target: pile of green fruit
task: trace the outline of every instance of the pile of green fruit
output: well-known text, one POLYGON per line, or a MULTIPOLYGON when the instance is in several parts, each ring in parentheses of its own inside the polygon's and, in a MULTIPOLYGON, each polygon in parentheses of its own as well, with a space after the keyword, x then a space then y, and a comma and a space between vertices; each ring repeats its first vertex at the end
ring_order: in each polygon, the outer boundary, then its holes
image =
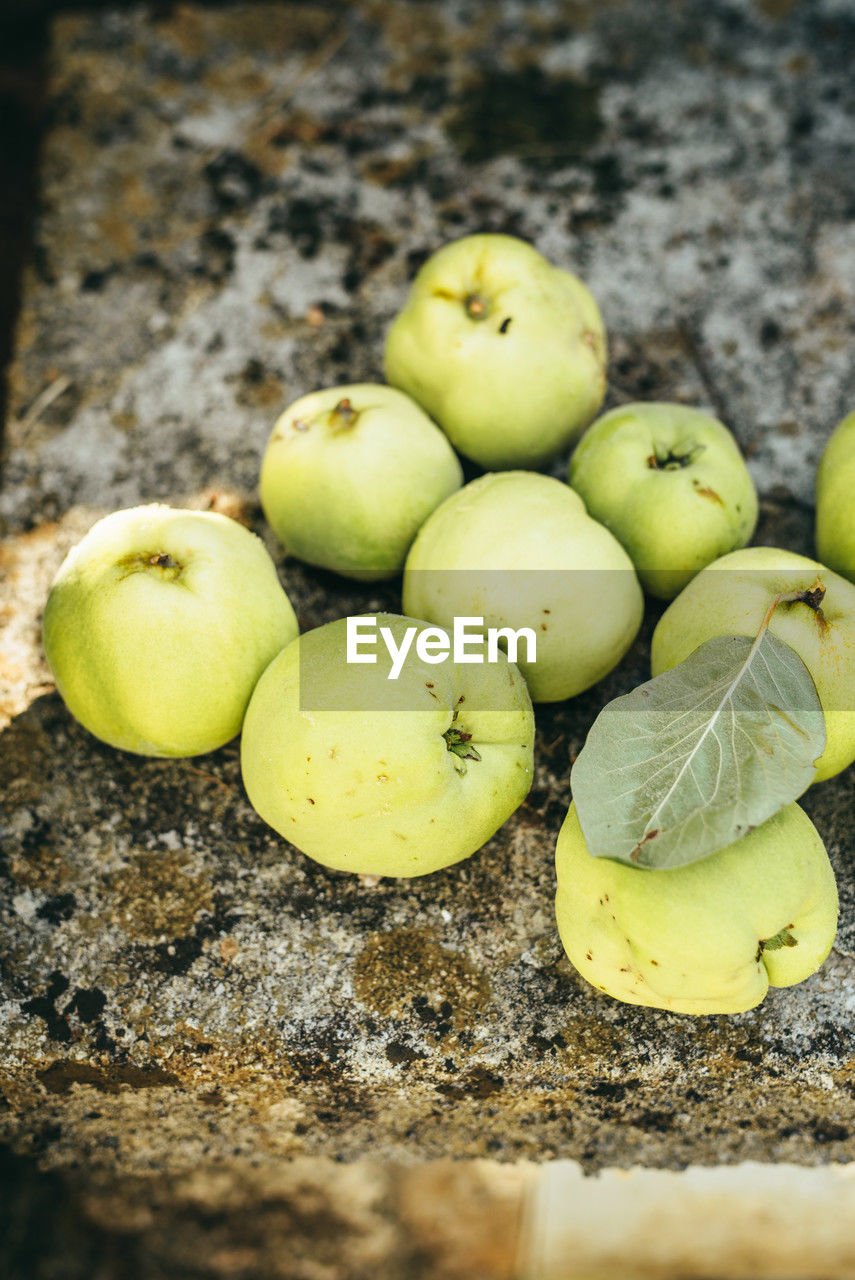
MULTIPOLYGON (((651 661, 660 681, 714 637, 754 637, 736 683, 773 642, 814 700, 814 737, 799 736, 797 709, 750 692, 763 717, 793 731, 763 738, 768 785, 762 823, 733 818, 743 797, 718 779, 685 821, 716 815, 717 829, 739 837, 671 845, 667 863, 651 853, 661 832, 649 824, 627 859, 600 849, 592 853, 579 815, 609 811, 609 766, 585 799, 585 766, 557 844, 557 922, 568 956, 590 983, 622 1000, 692 1013, 734 1012, 759 1003, 769 986, 794 984, 818 969, 833 943, 837 917, 836 885, 821 839, 793 799, 811 782, 836 774, 855 759, 855 708, 845 701, 855 667, 855 585, 821 565, 783 551, 747 547, 757 520, 757 495, 732 434, 712 416, 677 404, 628 404, 594 420, 606 394, 606 337, 596 302, 581 282, 511 236, 477 235, 449 244, 425 263, 387 337, 384 385, 359 384, 315 392, 292 404, 275 425, 260 469, 264 515, 290 554, 363 582, 403 575, 403 614, 339 620, 299 636, 296 617, 261 540, 226 516, 154 505, 117 512, 98 522, 61 566, 45 608, 43 645, 68 710, 90 731, 119 750, 176 758, 214 750, 242 731, 241 766, 249 799, 263 819, 299 849, 326 866, 367 876, 419 876, 474 854, 523 802, 534 771, 534 702, 568 699, 602 679, 626 654, 642 623, 643 591, 672 602, 656 628, 651 661), (582 434, 564 482, 532 470, 550 463, 582 434), (456 451, 489 471, 466 485, 456 451)), ((855 418, 853 414, 833 435, 818 477, 818 545, 824 560, 851 578, 854 555, 855 418)), ((686 783, 682 769, 665 799, 656 800, 656 768, 650 770, 654 811, 686 783)), ((703 728, 693 768, 710 745, 703 728)))

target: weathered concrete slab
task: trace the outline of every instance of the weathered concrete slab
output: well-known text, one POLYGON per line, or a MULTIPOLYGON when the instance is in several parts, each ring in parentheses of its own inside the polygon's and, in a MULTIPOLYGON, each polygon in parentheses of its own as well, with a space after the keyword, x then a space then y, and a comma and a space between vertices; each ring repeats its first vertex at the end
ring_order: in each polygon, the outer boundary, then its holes
POLYGON ((57 1275, 66 1280, 171 1280, 203 1277, 238 1277, 242 1280, 331 1280, 342 1275, 357 1280, 412 1280, 429 1275, 437 1280, 516 1280, 522 1266, 529 1189, 538 1178, 536 1166, 448 1160, 404 1167, 366 1160, 343 1164, 322 1157, 265 1163, 238 1159, 154 1178, 87 1176, 85 1183, 67 1172, 52 1172, 37 1178, 19 1156, 0 1164, 0 1184, 5 1192, 0 1227, 14 1214, 13 1230, 0 1235, 5 1279, 14 1280, 57 1275))
POLYGON ((587 1179, 573 1163, 558 1161, 543 1167, 527 1187, 525 1223, 520 1244, 521 1274, 528 1280, 614 1280, 625 1275, 644 1280, 667 1276, 690 1276, 707 1280, 806 1280, 831 1280, 855 1274, 855 1247, 851 1227, 855 1202, 855 1184, 851 1166, 833 1166, 807 1171, 796 1166, 747 1163, 734 1167, 690 1168, 684 1171, 611 1170, 587 1179))
MULTIPOLYGON (((670 1167, 751 1159, 816 1164, 855 1159, 855 907, 851 773, 809 793, 805 805, 826 839, 841 883, 842 923, 836 951, 818 976, 741 1017, 698 1020, 624 1008, 589 990, 562 959, 552 921, 554 839, 569 801, 569 765, 600 705, 645 676, 652 614, 629 660, 600 687, 569 705, 539 711, 538 775, 527 804, 478 857, 430 879, 368 888, 313 865, 265 829, 243 797, 235 746, 192 762, 143 761, 102 747, 67 717, 37 652, 38 616, 54 567, 99 511, 148 499, 223 503, 263 533, 253 495, 260 455, 274 416, 292 398, 319 385, 380 376, 383 334, 416 265, 444 239, 478 229, 514 231, 585 276, 602 302, 612 342, 612 398, 678 398, 715 408, 740 436, 764 499, 760 538, 810 552, 812 471, 827 432, 851 405, 855 280, 851 153, 853 17, 845 1, 738 3, 363 4, 351 6, 277 5, 77 16, 57 22, 38 246, 20 318, 0 503, 5 632, 0 649, 0 795, 4 894, 0 903, 0 1133, 58 1176, 135 1179, 143 1205, 159 1179, 218 1164, 232 1177, 249 1162, 263 1180, 293 1158, 415 1163, 444 1156, 670 1167)), ((350 587, 279 559, 304 627, 355 610, 400 606, 396 587, 350 587)), ((281 1274, 256 1258, 232 1274, 281 1274)))

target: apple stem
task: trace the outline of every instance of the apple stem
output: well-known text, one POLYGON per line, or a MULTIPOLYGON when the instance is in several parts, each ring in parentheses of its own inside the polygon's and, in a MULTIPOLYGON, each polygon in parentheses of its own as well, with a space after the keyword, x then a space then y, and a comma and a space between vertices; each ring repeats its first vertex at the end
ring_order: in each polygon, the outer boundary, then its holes
POLYGON ((786 603, 805 603, 816 612, 818 621, 822 626, 826 625, 820 606, 826 590, 818 577, 812 587, 807 590, 802 589, 777 593, 771 601, 749 652, 745 665, 751 662, 769 626, 775 611, 779 604, 786 603))
POLYGON ((480 320, 485 319, 488 313, 488 305, 485 299, 476 294, 469 294, 465 300, 465 309, 469 317, 475 320, 480 320))
POLYGON ((462 760, 469 760, 480 761, 481 757, 477 750, 471 743, 472 735, 452 725, 443 735, 446 742, 448 751, 452 753, 462 760))
POLYGON ((353 425, 358 416, 358 411, 354 409, 349 398, 343 398, 336 405, 332 411, 331 417, 335 426, 349 427, 353 425))
POLYGON ((800 599, 816 612, 820 612, 826 589, 818 579, 813 587, 808 591, 802 593, 800 599))
POLYGON ((693 441, 688 441, 680 450, 664 448, 660 446, 654 445, 654 453, 648 457, 647 464, 650 469, 670 471, 679 470, 689 466, 703 450, 703 446, 697 444, 693 441))
POLYGON ((116 563, 124 577, 137 572, 154 570, 159 572, 164 581, 173 581, 180 577, 184 566, 165 551, 157 551, 149 553, 136 553, 125 556, 116 563))
POLYGON ((804 603, 821 616, 821 605, 827 590, 821 580, 817 578, 812 587, 806 590, 801 589, 778 593, 773 597, 762 623, 758 636, 758 641, 770 624, 772 616, 780 603, 804 603))

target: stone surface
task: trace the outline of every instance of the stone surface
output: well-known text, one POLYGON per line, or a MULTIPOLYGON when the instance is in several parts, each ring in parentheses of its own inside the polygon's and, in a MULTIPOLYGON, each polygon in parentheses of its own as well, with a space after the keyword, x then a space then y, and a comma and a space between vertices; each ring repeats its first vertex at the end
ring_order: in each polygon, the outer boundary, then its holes
POLYGON ((90 1172, 81 1188, 81 1178, 53 1172, 35 1177, 25 1159, 0 1158, 0 1188, 4 1192, 0 1245, 4 1278, 34 1280, 35 1275, 80 1280, 196 1280, 200 1277, 237 1277, 241 1280, 331 1280, 342 1275, 355 1280, 413 1280, 429 1274, 434 1280, 515 1280, 524 1264, 519 1253, 526 1191, 535 1178, 535 1166, 474 1161, 457 1164, 449 1160, 402 1167, 364 1160, 343 1164, 322 1158, 258 1163, 239 1159, 158 1178, 108 1177, 90 1172), (2 1230, 14 1218, 12 1231, 2 1230))
MULTIPOLYGON (((631 398, 678 398, 718 411, 743 444, 763 499, 758 539, 810 553, 813 469, 827 432, 851 405, 855 258, 851 154, 853 18, 847 0, 564 3, 362 3, 111 11, 56 21, 36 257, 27 271, 5 434, 0 665, 0 1133, 13 1148, 11 1184, 37 1159, 47 1196, 70 1180, 112 1230, 138 1232, 142 1275, 338 1275, 335 1250, 305 1264, 272 1260, 288 1230, 289 1170, 322 1184, 324 1161, 375 1161, 347 1232, 398 1231, 403 1209, 379 1212, 391 1169, 449 1156, 508 1161, 576 1158, 586 1171, 637 1163, 670 1168, 751 1159, 816 1164, 855 1159, 855 877, 852 870, 852 770, 805 797, 839 874, 842 912, 837 948, 818 976, 737 1018, 691 1019, 619 1006, 586 987, 561 957, 552 915, 554 840, 569 801, 569 766, 600 706, 646 676, 654 608, 629 659, 598 688, 567 705, 539 709, 536 784, 521 811, 479 856, 428 879, 369 887, 311 864, 261 824, 242 794, 236 745, 192 762, 149 761, 110 751, 68 718, 38 653, 38 618, 52 573, 68 547, 103 510, 152 498, 227 508, 266 536, 305 628, 348 612, 400 607, 398 584, 362 588, 284 560, 262 525, 254 494, 261 451, 278 410, 315 386, 381 377, 382 337, 417 265, 444 240, 474 230, 513 231, 584 276, 601 302, 612 344, 610 405, 631 398), (199 1216, 224 1214, 222 1253, 153 1259, 168 1192, 199 1216), (254 1253, 239 1228, 248 1213, 271 1248, 254 1253)), ((400 1275, 434 1273, 413 1252, 397 1255, 400 1275)), ((488 1258, 468 1276, 502 1274, 488 1258)), ((372 1270, 355 1250, 350 1275, 372 1270)))
POLYGON ((746 1163, 737 1166, 695 1167, 679 1172, 656 1170, 611 1170, 587 1179, 574 1164, 557 1161, 544 1167, 531 1200, 523 1233, 523 1280, 596 1280, 629 1276, 645 1280, 668 1276, 690 1276, 697 1280, 806 1280, 835 1280, 855 1274, 855 1249, 851 1229, 855 1200, 852 1166, 833 1165, 808 1171, 793 1165, 746 1163))

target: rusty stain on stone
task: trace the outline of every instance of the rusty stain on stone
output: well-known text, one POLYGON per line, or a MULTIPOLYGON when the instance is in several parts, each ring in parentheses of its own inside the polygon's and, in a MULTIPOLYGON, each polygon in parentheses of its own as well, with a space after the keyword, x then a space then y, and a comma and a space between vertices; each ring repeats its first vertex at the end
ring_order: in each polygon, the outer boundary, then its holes
POLYGON ((188 854, 163 850, 132 853, 125 867, 107 877, 104 896, 104 913, 113 919, 130 937, 155 939, 160 937, 177 938, 189 932, 199 912, 210 909, 212 900, 210 883, 204 875, 187 875, 188 854))
POLYGON ((434 1017, 450 1029, 467 1021, 489 1000, 489 984, 486 974, 466 956, 440 945, 432 931, 424 928, 399 928, 388 932, 377 933, 367 937, 353 966, 354 990, 358 998, 371 1009, 383 1015, 400 1014, 414 1009, 423 1011, 421 1016, 430 1021, 434 1017))
POLYGON ((117 1093, 124 1087, 134 1090, 154 1088, 178 1084, 177 1076, 156 1066, 141 1067, 132 1065, 115 1064, 105 1068, 89 1063, 68 1059, 56 1061, 36 1072, 36 1077, 50 1094, 66 1094, 76 1085, 85 1085, 105 1093, 117 1093))

